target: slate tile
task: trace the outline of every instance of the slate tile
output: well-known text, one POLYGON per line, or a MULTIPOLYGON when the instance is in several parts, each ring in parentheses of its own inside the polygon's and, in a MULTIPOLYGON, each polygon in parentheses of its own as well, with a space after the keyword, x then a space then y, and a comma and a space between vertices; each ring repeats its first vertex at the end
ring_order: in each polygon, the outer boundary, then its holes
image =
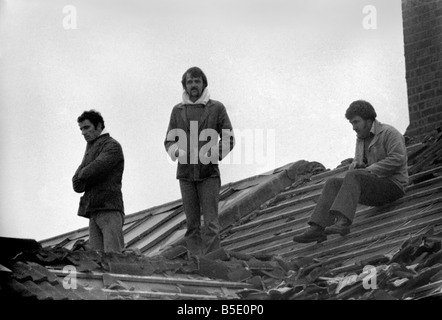
POLYGON ((100 253, 100 257, 99 258, 102 264, 103 263, 108 263, 112 262, 117 263, 137 263, 143 259, 142 255, 135 254, 134 252, 130 252, 128 251, 124 253, 108 252, 104 252, 100 253))
POLYGON ((388 300, 386 301, 393 300, 398 300, 397 298, 393 296, 389 293, 384 290, 380 289, 376 289, 369 293, 369 298, 367 299, 374 300, 383 300, 381 301, 388 300))
POLYGON ((45 249, 40 250, 34 255, 36 260, 36 262, 44 264, 51 264, 59 262, 62 262, 69 253, 69 251, 68 250, 64 248, 60 248, 56 249, 45 248, 45 249))
POLYGON ((238 268, 228 273, 228 277, 229 281, 237 282, 241 282, 251 278, 252 277, 252 273, 251 271, 244 268, 238 268))
POLYGON ((185 274, 191 274, 198 273, 199 269, 199 266, 198 261, 195 260, 189 261, 184 264, 182 264, 179 270, 180 271, 185 274))
POLYGON ((361 273, 363 269, 363 266, 358 263, 359 264, 353 264, 336 268, 336 269, 329 270, 329 271, 324 274, 329 277, 334 277, 340 274, 345 273, 361 273))
POLYGON ((256 254, 252 254, 252 258, 253 257, 259 260, 264 261, 269 261, 273 259, 274 257, 275 256, 271 254, 255 253, 256 254))
POLYGON ((42 266, 35 263, 29 262, 30 263, 17 262, 12 267, 14 274, 11 276, 21 282, 29 281, 34 282, 37 284, 45 282, 49 282, 52 284, 57 284, 58 282, 55 276, 48 271, 47 269, 42 266))
POLYGON ((281 257, 279 256, 275 256, 274 259, 285 272, 289 272, 287 271, 292 270, 290 264, 281 257))
POLYGON ((346 300, 353 297, 353 298, 358 297, 366 292, 365 291, 365 290, 360 282, 355 284, 341 292, 336 296, 336 299, 341 300, 346 300))
POLYGON ((228 251, 222 247, 205 255, 205 258, 209 259, 214 260, 228 261, 230 259, 230 255, 228 251))
POLYGON ((400 299, 404 298, 407 294, 407 293, 420 286, 427 284, 432 280, 430 279, 441 271, 441 266, 442 265, 438 264, 430 268, 426 268, 421 271, 418 275, 411 279, 402 286, 396 290, 392 291, 392 295, 400 299))
POLYGON ((71 242, 71 239, 67 238, 64 238, 63 240, 58 243, 54 246, 52 247, 55 249, 63 248, 64 246, 70 242, 71 242))
POLYGON ((276 268, 274 267, 279 267, 279 264, 274 262, 266 261, 262 261, 255 258, 253 258, 248 261, 247 262, 247 266, 252 270, 272 270, 276 268))
POLYGON ((132 263, 116 263, 113 262, 109 263, 110 272, 112 273, 121 274, 133 275, 144 276, 149 276, 153 274, 155 270, 155 268, 150 264, 146 263, 142 264, 132 263))
POLYGON ((260 270, 259 272, 264 275, 271 278, 276 279, 280 279, 278 280, 285 279, 286 277, 286 273, 280 268, 275 268, 272 270, 260 270))
POLYGON ((312 294, 316 293, 321 294, 326 294, 328 293, 328 289, 326 286, 320 286, 316 284, 312 283, 312 284, 307 285, 305 289, 306 294, 312 294))
POLYGON ((169 260, 162 258, 160 259, 147 259, 141 260, 146 264, 148 264, 152 266, 154 270, 160 273, 166 272, 169 271, 175 272, 181 268, 183 264, 183 262, 179 260, 169 260))
POLYGON ((41 295, 41 297, 44 297, 50 300, 66 300, 68 299, 67 295, 63 292, 64 290, 65 289, 60 290, 56 287, 47 282, 43 282, 38 285, 43 291, 45 295, 41 295))
POLYGON ((171 247, 162 252, 161 255, 168 259, 176 259, 176 258, 184 256, 188 251, 186 247, 181 245, 179 246, 171 247))
MULTIPOLYGON (((26 285, 12 278, 4 284, 7 291, 10 295, 10 297, 24 298, 33 299, 37 299, 38 295, 42 290, 38 288, 37 292, 34 292, 34 287, 29 287, 26 285)), ((32 281, 29 282, 32 283, 32 281)))
POLYGON ((315 259, 311 257, 298 257, 288 262, 289 268, 296 271, 300 269, 300 268, 304 268, 313 264, 317 264, 315 263, 319 262, 315 259))
POLYGON ((198 260, 198 265, 199 269, 198 270, 200 275, 208 277, 214 279, 218 279, 229 280, 229 269, 224 263, 216 261, 211 260, 204 257, 200 257, 198 260))
POLYGON ((442 261, 442 250, 435 253, 434 253, 427 257, 427 259, 419 265, 420 270, 422 268, 432 267, 431 266, 442 261))
POLYGON ((430 281, 432 282, 436 282, 442 280, 442 267, 439 272, 438 272, 434 275, 431 277, 430 281))
POLYGON ((105 287, 107 287, 114 283, 119 279, 115 277, 114 276, 107 273, 104 273, 102 277, 103 281, 104 288, 105 287))
POLYGON ((89 250, 89 246, 87 242, 83 239, 78 239, 73 245, 71 250, 73 251, 82 250, 89 250))
POLYGON ((244 300, 270 300, 270 298, 269 294, 261 290, 245 289, 244 289, 236 292, 239 297, 244 300))
POLYGON ((233 251, 229 251, 229 255, 234 258, 238 260, 245 261, 247 261, 254 257, 253 256, 249 254, 238 252, 233 251))
POLYGON ((28 281, 23 282, 23 284, 27 289, 35 294, 38 300, 54 300, 54 296, 59 296, 58 294, 54 294, 53 288, 52 287, 49 283, 45 282, 41 283, 37 285, 37 284, 30 280, 26 280, 28 281))
POLYGON ((280 279, 276 279, 268 277, 262 277, 264 286, 265 289, 268 290, 272 288, 274 288, 280 285, 281 284, 281 280, 280 279))
MULTIPOLYGON (((41 265, 33 262, 28 262, 27 264, 40 275, 41 275, 41 279, 47 281, 51 284, 53 285, 57 285, 59 282, 56 276, 47 269, 41 265)), ((34 281, 38 283, 38 282, 35 278, 34 281)))
POLYGON ((264 288, 264 284, 260 276, 254 276, 244 281, 248 284, 251 284, 253 289, 258 289, 263 290, 264 288))
POLYGON ((321 266, 314 268, 306 275, 305 276, 307 280, 307 281, 312 282, 316 281, 321 275, 323 275, 326 269, 322 266, 321 266))
POLYGON ((118 280, 111 284, 107 287, 105 288, 112 290, 123 290, 130 291, 134 289, 134 288, 129 286, 122 281, 118 280))
POLYGON ((364 260, 362 260, 357 264, 361 266, 374 265, 385 264, 389 262, 390 260, 389 258, 384 255, 377 255, 375 256, 374 256, 364 260))
POLYGON ((95 262, 91 260, 81 260, 76 267, 77 271, 80 272, 86 272, 99 271, 102 269, 100 265, 99 265, 95 262))
POLYGON ((27 270, 22 268, 16 267, 14 265, 13 269, 14 273, 10 276, 14 279, 15 279, 20 282, 30 281, 34 281, 32 279, 32 276, 27 272, 25 271, 27 270))
POLYGON ((272 289, 268 291, 269 296, 270 300, 286 300, 291 296, 293 295, 294 289, 289 287, 284 287, 282 288, 272 289))

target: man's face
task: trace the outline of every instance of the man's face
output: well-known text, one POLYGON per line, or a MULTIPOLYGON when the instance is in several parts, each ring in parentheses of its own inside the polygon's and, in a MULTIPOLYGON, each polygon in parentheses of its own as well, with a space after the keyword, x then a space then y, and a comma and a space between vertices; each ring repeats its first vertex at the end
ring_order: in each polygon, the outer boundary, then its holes
POLYGON ((359 116, 355 116, 349 121, 352 125, 353 129, 356 133, 358 138, 363 139, 369 137, 371 128, 373 123, 373 121, 369 119, 368 120, 364 120, 363 118, 359 116))
POLYGON ((102 131, 102 125, 100 122, 95 129, 94 125, 90 122, 91 121, 87 119, 79 123, 79 126, 82 134, 87 142, 90 142, 94 140, 99 137, 102 131))
POLYGON ((202 95, 203 89, 203 81, 201 77, 193 77, 189 74, 186 75, 185 89, 188 94, 191 101, 195 102, 202 95))

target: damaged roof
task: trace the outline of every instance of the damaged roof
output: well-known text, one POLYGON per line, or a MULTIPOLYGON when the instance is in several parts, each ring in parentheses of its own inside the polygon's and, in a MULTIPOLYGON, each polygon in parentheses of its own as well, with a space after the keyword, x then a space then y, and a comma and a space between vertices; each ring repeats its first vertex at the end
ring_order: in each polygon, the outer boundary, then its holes
POLYGON ((0 260, 1 296, 36 299, 160 299, 229 300, 382 299, 417 299, 442 296, 442 137, 439 133, 435 138, 420 142, 408 141, 410 183, 403 198, 382 207, 358 206, 351 233, 343 237, 335 234, 322 243, 299 244, 292 241, 293 236, 305 231, 308 219, 327 179, 333 176, 343 176, 348 169, 349 161, 344 161, 335 170, 327 170, 317 162, 297 161, 268 173, 222 186, 219 208, 222 233, 221 249, 206 256, 191 256, 183 245, 185 218, 180 200, 126 216, 124 231, 126 250, 122 253, 101 253, 87 250, 88 229, 82 229, 39 242, 31 240, 2 238, 0 242, 7 242, 11 252, 0 260), (75 279, 76 290, 72 290, 69 279, 75 279))

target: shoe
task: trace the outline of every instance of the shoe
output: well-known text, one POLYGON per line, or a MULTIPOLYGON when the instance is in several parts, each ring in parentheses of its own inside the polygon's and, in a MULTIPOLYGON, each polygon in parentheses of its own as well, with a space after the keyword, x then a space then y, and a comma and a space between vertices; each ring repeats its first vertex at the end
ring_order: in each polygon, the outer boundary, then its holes
POLYGON ((318 226, 311 226, 309 229, 302 234, 297 236, 294 236, 293 239, 294 242, 302 243, 306 243, 315 242, 320 243, 326 240, 327 238, 323 228, 318 226))
POLYGON ((325 228, 325 234, 329 235, 334 234, 338 234, 342 236, 344 236, 350 233, 350 228, 351 222, 345 216, 341 215, 337 215, 336 222, 332 225, 325 228))

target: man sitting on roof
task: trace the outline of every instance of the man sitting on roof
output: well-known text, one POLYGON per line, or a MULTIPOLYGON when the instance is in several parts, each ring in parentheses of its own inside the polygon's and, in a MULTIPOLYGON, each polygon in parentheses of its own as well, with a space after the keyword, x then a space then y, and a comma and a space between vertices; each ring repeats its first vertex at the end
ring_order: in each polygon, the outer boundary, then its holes
POLYGON ((327 180, 321 195, 309 221, 310 228, 302 234, 294 237, 293 241, 300 243, 321 242, 327 240, 327 234, 339 234, 343 236, 350 232, 350 225, 352 224, 358 203, 370 206, 381 206, 401 198, 405 193, 405 187, 408 183, 407 158, 407 152, 403 135, 395 128, 387 124, 383 124, 376 120, 376 112, 370 103, 362 100, 358 100, 351 103, 345 114, 357 135, 355 158, 348 171, 344 177, 333 177, 327 180))

